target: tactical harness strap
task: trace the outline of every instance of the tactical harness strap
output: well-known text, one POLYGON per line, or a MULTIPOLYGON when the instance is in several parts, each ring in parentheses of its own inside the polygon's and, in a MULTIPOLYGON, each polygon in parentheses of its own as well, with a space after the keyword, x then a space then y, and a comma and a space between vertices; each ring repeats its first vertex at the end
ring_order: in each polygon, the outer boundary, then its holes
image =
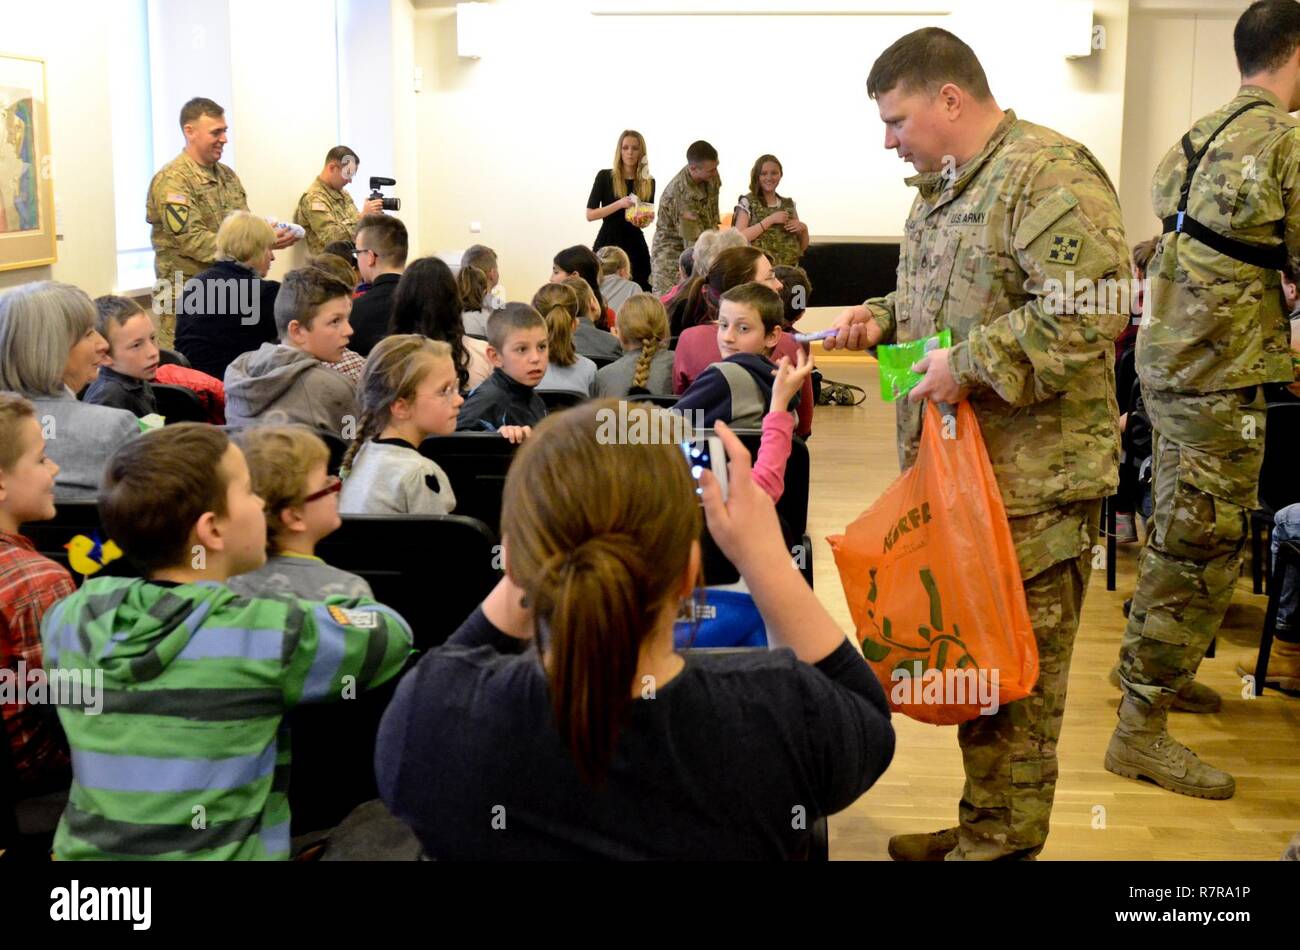
POLYGON ((1182 146, 1188 161, 1187 171, 1181 189, 1177 212, 1163 219, 1163 234, 1182 233, 1206 245, 1220 254, 1263 269, 1280 270, 1286 265, 1287 256, 1284 242, 1271 246, 1254 245, 1220 234, 1187 215, 1187 208, 1192 181, 1201 161, 1215 138, 1235 119, 1251 109, 1270 104, 1263 100, 1254 100, 1233 113, 1213 132, 1199 150, 1194 153, 1189 130, 1182 138, 1182 146))

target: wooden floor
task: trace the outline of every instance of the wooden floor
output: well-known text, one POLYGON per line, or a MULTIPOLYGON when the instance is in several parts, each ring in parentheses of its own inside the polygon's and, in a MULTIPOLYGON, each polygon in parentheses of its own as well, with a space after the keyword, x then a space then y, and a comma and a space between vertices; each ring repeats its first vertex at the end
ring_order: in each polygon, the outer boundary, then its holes
MULTIPOLYGON (((1191 859, 1276 860, 1300 825, 1300 700, 1271 691, 1247 700, 1233 666, 1258 645, 1266 598, 1251 594, 1249 575, 1243 575, 1218 641, 1217 656, 1202 663, 1197 679, 1224 695, 1224 710, 1214 715, 1171 714, 1172 733, 1209 762, 1235 775, 1237 794, 1228 801, 1200 801, 1104 771, 1103 754, 1114 726, 1119 695, 1106 681, 1123 632, 1122 604, 1133 588, 1138 545, 1119 545, 1117 591, 1106 592, 1104 572, 1094 572, 1072 661, 1069 698, 1059 748, 1060 774, 1050 837, 1039 859, 1136 860, 1191 859)), ((825 354, 818 361, 826 377, 866 387, 868 400, 860 407, 817 407, 814 437, 809 442, 812 461, 810 522, 817 594, 847 632, 853 628, 826 536, 844 530, 898 475, 892 406, 880 400, 875 364, 862 356, 825 354)), ((846 811, 830 819, 830 850, 833 859, 885 860, 889 836, 955 826, 963 774, 955 727, 933 727, 896 715, 897 749, 891 768, 867 794, 846 811)))

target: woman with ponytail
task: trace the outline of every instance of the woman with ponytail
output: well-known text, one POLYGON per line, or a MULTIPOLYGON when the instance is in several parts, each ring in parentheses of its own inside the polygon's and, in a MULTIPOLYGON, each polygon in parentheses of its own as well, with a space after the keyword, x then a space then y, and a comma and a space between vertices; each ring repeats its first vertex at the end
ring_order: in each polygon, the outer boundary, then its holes
POLYGON ((460 389, 464 393, 468 393, 491 375, 492 365, 487 355, 487 342, 465 335, 460 289, 447 264, 437 257, 423 257, 407 266, 394 292, 392 313, 388 330, 389 334, 421 334, 431 339, 446 342, 450 347, 460 389))
POLYGON ((580 325, 579 310, 579 297, 572 287, 565 283, 552 283, 543 286, 533 298, 532 305, 546 320, 548 335, 548 365, 545 374, 537 386, 538 391, 562 391, 575 393, 586 399, 592 395, 597 373, 596 365, 593 361, 579 354, 575 347, 575 333, 580 325))
POLYGON ((672 416, 652 405, 603 400, 548 417, 518 452, 507 477, 501 526, 506 577, 445 645, 429 651, 399 685, 377 736, 376 773, 381 797, 393 814, 411 826, 433 859, 789 859, 807 854, 813 821, 853 804, 889 765, 895 744, 886 699, 878 681, 790 562, 773 505, 751 478, 748 452, 726 426, 717 427, 730 462, 727 500, 709 471, 700 476, 705 518, 714 541, 745 578, 778 650, 740 655, 683 655, 674 647, 674 621, 700 582, 700 496, 679 446, 670 440, 610 439, 611 418, 650 433, 671 425, 672 416))
POLYGON ((624 397, 631 394, 671 395, 673 354, 669 349, 668 318, 663 304, 652 294, 641 293, 630 296, 624 304, 615 331, 625 351, 625 355, 599 370, 596 377, 596 395, 603 397, 624 397))

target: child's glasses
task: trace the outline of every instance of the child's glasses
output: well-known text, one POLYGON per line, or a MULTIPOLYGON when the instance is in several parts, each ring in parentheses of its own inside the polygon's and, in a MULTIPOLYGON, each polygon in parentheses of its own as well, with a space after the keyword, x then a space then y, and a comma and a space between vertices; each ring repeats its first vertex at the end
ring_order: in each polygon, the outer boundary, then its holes
POLYGON ((306 504, 341 491, 342 481, 338 476, 329 476, 326 487, 305 497, 302 503, 306 504))

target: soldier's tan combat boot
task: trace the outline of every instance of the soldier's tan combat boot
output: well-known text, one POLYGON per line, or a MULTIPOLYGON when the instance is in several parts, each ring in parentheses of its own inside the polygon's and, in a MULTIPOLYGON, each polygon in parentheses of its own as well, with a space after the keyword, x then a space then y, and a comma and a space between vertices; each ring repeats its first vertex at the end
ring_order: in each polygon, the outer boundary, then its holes
MULTIPOLYGON (((1222 705, 1221 697, 1215 690, 1192 680, 1176 693, 1171 708, 1177 711, 1184 711, 1194 713, 1211 713, 1218 712, 1222 705)), ((1110 670, 1109 681, 1115 689, 1122 689, 1118 663, 1110 670)))
POLYGON ((1120 706, 1118 726, 1110 741, 1105 757, 1105 768, 1115 774, 1134 779, 1145 778, 1164 788, 1189 796, 1210 799, 1228 799, 1235 793, 1235 781, 1230 774, 1201 762, 1193 752, 1173 738, 1167 731, 1167 707, 1149 707, 1126 695, 1120 706))
POLYGON ((917 862, 928 861, 943 861, 948 852, 956 848, 958 841, 958 829, 954 827, 933 833, 900 835, 890 837, 888 845, 888 853, 892 860, 917 862))

